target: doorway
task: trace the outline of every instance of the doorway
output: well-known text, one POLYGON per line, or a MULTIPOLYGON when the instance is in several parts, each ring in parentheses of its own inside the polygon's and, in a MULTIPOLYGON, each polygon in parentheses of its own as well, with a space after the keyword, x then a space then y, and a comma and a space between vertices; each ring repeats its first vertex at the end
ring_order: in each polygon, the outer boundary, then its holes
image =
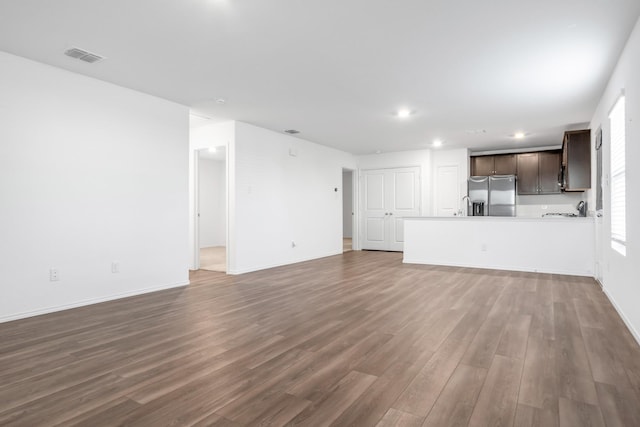
POLYGON ((342 202, 343 212, 343 253, 353 250, 354 242, 353 235, 354 237, 354 205, 354 175, 353 170, 343 169, 342 172, 342 190, 343 198, 342 202))
POLYGON ((226 146, 208 148, 197 150, 197 187, 196 191, 197 201, 197 216, 196 237, 199 254, 199 269, 221 272, 227 272, 227 250, 226 245, 227 239, 226 232, 227 228, 226 183, 226 146))

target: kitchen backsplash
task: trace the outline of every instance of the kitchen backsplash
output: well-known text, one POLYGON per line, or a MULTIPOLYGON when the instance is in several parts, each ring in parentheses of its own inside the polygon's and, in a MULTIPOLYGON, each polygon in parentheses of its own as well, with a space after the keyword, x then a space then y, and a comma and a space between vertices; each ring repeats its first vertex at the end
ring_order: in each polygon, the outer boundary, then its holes
POLYGON ((564 194, 546 195, 516 196, 516 216, 521 217, 540 217, 547 213, 577 213, 576 205, 582 200, 586 200, 586 195, 583 193, 562 193, 564 194))

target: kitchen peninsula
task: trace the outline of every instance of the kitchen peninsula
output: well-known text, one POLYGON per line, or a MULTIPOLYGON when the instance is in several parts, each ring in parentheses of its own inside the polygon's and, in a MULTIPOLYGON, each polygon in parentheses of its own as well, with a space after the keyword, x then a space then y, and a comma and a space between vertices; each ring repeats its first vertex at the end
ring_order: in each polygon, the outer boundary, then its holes
POLYGON ((543 218, 500 217, 408 217, 404 219, 405 237, 403 263, 426 264, 522 271, 588 276, 594 276, 595 252, 594 217, 576 218, 551 217, 543 218))

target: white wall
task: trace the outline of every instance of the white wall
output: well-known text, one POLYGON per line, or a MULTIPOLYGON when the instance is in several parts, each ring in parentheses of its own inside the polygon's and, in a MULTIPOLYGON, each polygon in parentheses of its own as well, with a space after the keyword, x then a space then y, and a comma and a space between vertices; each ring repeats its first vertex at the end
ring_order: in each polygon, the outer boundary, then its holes
POLYGON ((407 263, 427 264, 550 273, 589 276, 593 276, 594 256, 594 218, 555 218, 539 219, 500 217, 469 217, 463 218, 447 217, 433 218, 405 219, 405 229, 406 235, 403 261, 407 263))
POLYGON ((421 171, 420 194, 420 201, 421 215, 427 215, 430 213, 431 201, 430 192, 431 194, 431 161, 432 155, 430 150, 417 150, 413 151, 407 151, 386 153, 358 156, 357 159, 359 171, 365 170, 394 168, 415 166, 420 167, 421 171))
MULTIPOLYGON (((625 320, 639 342, 640 340, 640 311, 638 307, 640 300, 640 288, 639 284, 640 270, 640 222, 637 217, 640 210, 640 170, 637 166, 640 162, 640 23, 637 23, 623 52, 595 112, 590 125, 593 140, 598 126, 603 128, 603 173, 605 177, 610 173, 610 132, 608 114, 623 89, 626 95, 626 181, 627 255, 623 256, 610 248, 610 189, 608 185, 608 179, 604 178, 603 207, 603 239, 600 247, 604 289, 625 320)), ((595 191, 590 191, 590 206, 595 207, 594 202, 595 191)), ((596 177, 594 172, 592 176, 592 188, 595 188, 596 177)), ((594 150, 591 157, 595 160, 596 155, 594 150)))
POLYGON ((458 167, 459 203, 458 209, 462 210, 466 214, 466 207, 462 202, 462 197, 467 195, 467 181, 469 174, 469 153, 467 149, 460 149, 442 150, 433 150, 431 167, 433 184, 431 194, 431 202, 432 210, 430 211, 431 215, 437 215, 437 197, 440 186, 437 179, 438 168, 442 166, 456 166, 458 167))
POLYGON ((353 233, 353 214, 352 216, 353 208, 353 171, 343 171, 343 183, 342 187, 343 201, 343 237, 347 238, 351 238, 353 233))
POLYGON ((200 248, 219 246, 226 246, 226 179, 225 162, 212 159, 200 158, 198 170, 199 178, 199 183, 198 187, 199 195, 199 242, 200 248))
POLYGON ((231 258, 228 272, 235 274, 342 253, 342 168, 355 169, 355 158, 350 154, 293 137, 236 121, 234 141, 230 148, 229 165, 233 178, 230 201, 229 220, 234 223, 230 230, 231 258))
MULTIPOLYGON (((227 187, 227 198, 226 202, 227 210, 226 214, 229 231, 233 228, 234 224, 233 217, 231 210, 233 195, 231 191, 233 187, 233 144, 235 136, 235 122, 231 121, 215 123, 198 127, 190 130, 189 139, 189 170, 188 174, 189 186, 189 229, 188 233, 189 239, 190 256, 189 257, 191 270, 195 269, 199 253, 199 249, 196 245, 195 233, 196 227, 196 200, 195 196, 196 188, 196 183, 195 179, 197 172, 195 165, 195 159, 198 154, 198 150, 209 148, 225 146, 227 158, 226 161, 227 169, 226 173, 227 187)), ((230 260, 230 246, 232 246, 232 242, 227 242, 227 260, 228 264, 230 260)))
POLYGON ((188 109, 183 106, 97 80, 0 52, 0 213, 0 254, 2 277, 0 288, 0 321, 18 318, 188 283, 187 255, 188 195, 187 171, 188 161, 188 109), (59 269, 60 281, 49 282, 49 268, 59 269), (112 260, 120 263, 120 273, 111 273, 112 260))

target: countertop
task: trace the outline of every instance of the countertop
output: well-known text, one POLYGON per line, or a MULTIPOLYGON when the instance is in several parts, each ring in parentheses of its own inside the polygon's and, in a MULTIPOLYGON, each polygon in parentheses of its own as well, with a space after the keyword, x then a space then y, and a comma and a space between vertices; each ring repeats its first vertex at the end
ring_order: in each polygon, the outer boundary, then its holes
POLYGON ((556 221, 565 222, 572 222, 576 221, 581 222, 590 221, 594 221, 595 217, 566 217, 558 216, 536 217, 515 217, 493 216, 422 216, 414 217, 408 216, 402 218, 405 220, 417 220, 462 221, 476 221, 480 222, 487 221, 497 221, 520 222, 558 222, 556 221))

